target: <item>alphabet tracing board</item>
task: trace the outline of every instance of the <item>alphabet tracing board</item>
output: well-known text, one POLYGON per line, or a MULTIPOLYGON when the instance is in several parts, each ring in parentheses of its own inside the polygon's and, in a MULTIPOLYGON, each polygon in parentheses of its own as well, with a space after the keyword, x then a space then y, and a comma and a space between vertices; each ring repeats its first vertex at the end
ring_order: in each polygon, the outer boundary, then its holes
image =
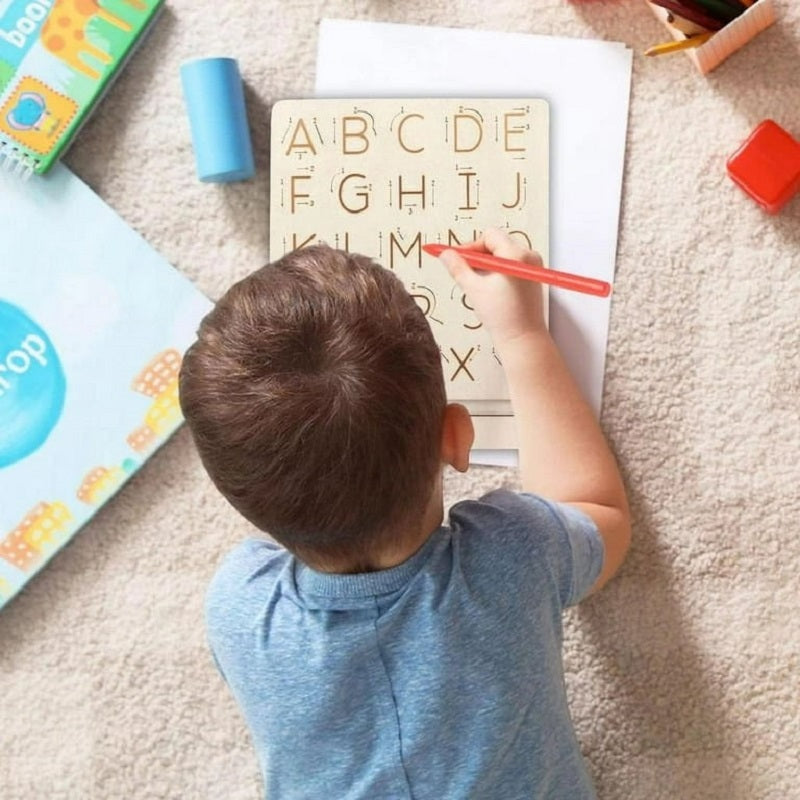
POLYGON ((272 261, 295 249, 322 241, 337 248, 367 255, 396 272, 426 315, 440 349, 449 400, 466 404, 477 427, 475 448, 513 448, 517 446, 507 384, 489 335, 442 264, 422 251, 423 243, 461 244, 474 240, 487 226, 501 227, 548 260, 548 224, 549 106, 542 99, 315 99, 278 101, 272 109, 270 255, 272 261))

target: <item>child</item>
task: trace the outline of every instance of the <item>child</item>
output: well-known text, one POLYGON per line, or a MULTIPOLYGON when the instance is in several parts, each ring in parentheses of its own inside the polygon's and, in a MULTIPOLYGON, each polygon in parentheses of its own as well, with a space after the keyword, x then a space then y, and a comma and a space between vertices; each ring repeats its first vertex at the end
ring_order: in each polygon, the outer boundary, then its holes
MULTIPOLYGON (((618 468, 591 413, 572 381, 543 322, 541 286, 473 269, 452 249, 440 257, 488 330, 505 369, 517 420, 523 493, 502 490, 455 504, 443 526, 442 473, 444 463, 466 472, 473 433, 470 416, 462 405, 446 404, 441 357, 422 312, 394 275, 366 258, 318 246, 291 253, 233 286, 205 320, 182 365, 181 404, 205 467, 219 490, 255 527, 278 540, 247 539, 227 556, 211 583, 206 602, 208 636, 214 658, 249 726, 270 800, 433 800, 579 799, 595 797, 569 717, 561 661, 562 611, 608 581, 624 558, 630 535, 628 507, 618 468)), ((530 263, 542 262, 496 229, 470 246, 530 263)))

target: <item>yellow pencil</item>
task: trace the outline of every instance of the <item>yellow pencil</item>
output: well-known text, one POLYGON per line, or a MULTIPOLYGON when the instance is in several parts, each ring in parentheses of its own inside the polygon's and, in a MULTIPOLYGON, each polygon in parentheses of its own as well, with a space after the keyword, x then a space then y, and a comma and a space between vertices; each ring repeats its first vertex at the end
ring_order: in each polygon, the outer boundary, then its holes
POLYGON ((665 54, 692 48, 702 45, 706 42, 714 35, 714 31, 692 36, 686 39, 668 42, 652 46, 643 53, 647 56, 653 56, 665 54))

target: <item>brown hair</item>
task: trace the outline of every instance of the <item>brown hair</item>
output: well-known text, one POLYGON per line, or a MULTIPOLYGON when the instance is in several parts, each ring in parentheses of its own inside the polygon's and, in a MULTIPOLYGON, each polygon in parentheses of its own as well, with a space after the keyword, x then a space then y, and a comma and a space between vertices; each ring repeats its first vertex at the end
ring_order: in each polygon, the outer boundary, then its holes
POLYGON ((206 469, 219 490, 249 521, 310 563, 364 563, 406 533, 419 523, 430 499, 440 459, 440 438, 446 401, 440 353, 422 311, 394 274, 368 258, 319 245, 292 252, 234 285, 201 323, 197 340, 186 353, 180 373, 180 403, 206 469))

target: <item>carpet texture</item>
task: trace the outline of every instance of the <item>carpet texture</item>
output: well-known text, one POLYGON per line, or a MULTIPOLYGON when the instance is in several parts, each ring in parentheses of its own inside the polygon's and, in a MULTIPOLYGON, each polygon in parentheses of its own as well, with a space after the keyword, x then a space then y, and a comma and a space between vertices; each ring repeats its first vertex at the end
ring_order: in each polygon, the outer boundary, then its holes
MULTIPOLYGON (((616 581, 568 616, 565 643, 568 691, 579 738, 602 800, 785 800, 800 797, 800 322, 800 198, 776 218, 767 217, 725 177, 724 161, 759 121, 770 116, 800 137, 800 8, 795 0, 778 0, 781 21, 705 79, 681 55, 645 60, 641 50, 666 36, 640 0, 499 0, 494 4, 437 0, 304 0, 300 2, 171 0, 166 14, 83 133, 65 161, 212 299, 267 258, 268 110, 274 100, 312 94, 317 24, 322 16, 458 26, 627 41, 636 51, 622 215, 602 422, 623 467, 633 507, 635 543, 616 581), (244 73, 259 170, 256 181, 219 188, 196 183, 177 70, 182 59, 211 53, 237 56, 244 73)), ((202 627, 202 595, 219 558, 249 530, 214 492, 183 429, 0 616, 0 796, 5 800, 81 800, 157 798, 253 800, 261 795, 257 766, 244 725, 208 657, 202 627)), ((517 482, 515 471, 474 467, 466 476, 446 475, 446 502, 517 482)))

